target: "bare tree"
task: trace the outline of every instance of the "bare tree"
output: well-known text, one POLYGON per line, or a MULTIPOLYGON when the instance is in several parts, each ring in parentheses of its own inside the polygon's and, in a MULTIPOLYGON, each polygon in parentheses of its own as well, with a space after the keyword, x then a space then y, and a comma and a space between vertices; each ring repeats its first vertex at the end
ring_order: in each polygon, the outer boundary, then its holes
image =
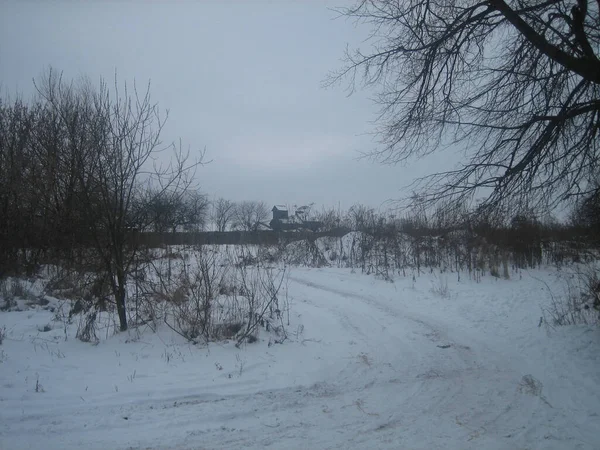
POLYGON ((373 209, 361 204, 356 204, 350 208, 347 214, 347 220, 349 223, 352 230, 364 232, 368 233, 372 232, 377 220, 375 212, 373 209))
POLYGON ((329 208, 327 209, 323 208, 321 212, 316 213, 316 220, 321 223, 321 230, 325 231, 329 231, 337 229, 346 225, 345 221, 343 219, 341 210, 334 208, 329 208))
POLYGON ((212 220, 218 232, 225 232, 229 228, 233 221, 235 217, 236 207, 235 203, 229 200, 222 198, 220 198, 213 202, 211 216, 212 216, 212 220))
POLYGON ((346 51, 346 65, 327 80, 327 84, 349 78, 351 91, 359 83, 378 88, 380 146, 369 155, 380 161, 392 164, 456 146, 465 149, 465 160, 454 169, 426 177, 415 182, 419 195, 413 198, 429 204, 443 200, 465 201, 481 195, 486 197, 479 210, 510 204, 523 204, 527 206, 554 205, 573 196, 587 196, 599 189, 591 182, 600 169, 597 133, 600 114, 600 3, 586 0, 489 0, 424 2, 420 0, 361 0, 355 7, 341 10, 341 14, 372 26, 369 51, 346 51))
POLYGON ((32 180, 36 179, 38 167, 31 158, 31 131, 35 126, 37 114, 34 109, 25 104, 21 99, 17 99, 13 102, 0 103, 0 274, 6 271, 13 271, 18 272, 27 248, 31 250, 32 240, 38 233, 33 229, 40 199, 33 195, 31 191, 23 188, 32 180))
POLYGON ((182 196, 181 207, 177 216, 178 225, 183 227, 184 231, 202 231, 205 227, 208 213, 209 203, 208 199, 206 195, 194 190, 192 190, 187 192, 182 196))
POLYGON ((596 236, 600 235, 600 189, 595 193, 584 197, 574 205, 570 214, 570 221, 572 225, 587 228, 593 231, 596 236))
POLYGON ((135 237, 134 228, 143 228, 148 216, 140 213, 144 210, 136 207, 147 192, 153 191, 159 196, 178 198, 186 192, 193 180, 194 170, 200 162, 189 162, 188 154, 173 145, 162 148, 159 136, 166 120, 160 117, 158 106, 151 101, 149 86, 140 96, 134 84, 133 95, 126 87, 121 93, 116 80, 113 93, 103 81, 98 89, 94 89, 88 81, 77 86, 66 84, 51 70, 49 75, 36 85, 39 93, 66 124, 68 142, 73 148, 73 154, 77 162, 77 192, 85 219, 86 226, 103 271, 108 279, 119 317, 121 331, 127 330, 127 314, 126 305, 127 283, 139 248, 135 237), (156 165, 157 152, 171 149, 174 157, 165 165, 156 165))
POLYGON ((155 189, 147 192, 145 199, 142 199, 138 207, 143 215, 146 226, 143 228, 159 233, 164 233, 170 231, 175 231, 176 225, 176 217, 177 211, 181 206, 177 199, 173 199, 166 195, 155 189))
POLYGON ((235 215, 233 225, 235 229, 246 231, 257 231, 264 222, 268 220, 269 214, 268 208, 264 202, 252 201, 244 201, 237 204, 235 208, 235 215))
POLYGON ((178 230, 189 231, 199 231, 203 229, 205 225, 208 206, 208 201, 206 196, 196 191, 187 191, 174 193, 170 192, 166 192, 160 188, 155 188, 145 193, 145 198, 140 200, 136 208, 140 210, 140 216, 145 218, 145 229, 149 229, 155 232, 161 233, 170 231, 174 233, 178 230))

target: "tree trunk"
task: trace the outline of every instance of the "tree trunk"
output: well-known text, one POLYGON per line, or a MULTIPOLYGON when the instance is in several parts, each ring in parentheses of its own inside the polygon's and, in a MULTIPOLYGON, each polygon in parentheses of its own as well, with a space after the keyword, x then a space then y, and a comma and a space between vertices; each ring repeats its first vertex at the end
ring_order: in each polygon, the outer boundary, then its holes
POLYGON ((125 304, 126 290, 125 282, 126 280, 125 274, 121 271, 118 271, 117 276, 117 288, 115 297, 116 303, 119 319, 121 332, 126 331, 128 327, 127 322, 127 317, 125 304))

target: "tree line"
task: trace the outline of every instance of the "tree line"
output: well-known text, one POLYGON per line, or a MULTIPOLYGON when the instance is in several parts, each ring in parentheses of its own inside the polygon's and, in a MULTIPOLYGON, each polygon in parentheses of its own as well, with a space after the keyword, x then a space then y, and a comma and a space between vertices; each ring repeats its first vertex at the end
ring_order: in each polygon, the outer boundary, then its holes
POLYGON ((34 274, 42 264, 53 264, 101 273, 114 299, 122 331, 127 328, 125 304, 127 282, 141 256, 134 234, 145 231, 197 231, 205 229, 208 221, 214 221, 218 230, 234 229, 255 230, 268 216, 268 209, 263 202, 234 202, 218 200, 211 206, 206 196, 198 190, 196 171, 203 162, 204 153, 184 149, 182 143, 163 143, 160 136, 168 117, 151 98, 150 83, 145 86, 101 80, 96 87, 86 78, 67 82, 58 71, 50 69, 34 81, 35 93, 32 99, 0 97, 0 276, 34 274))

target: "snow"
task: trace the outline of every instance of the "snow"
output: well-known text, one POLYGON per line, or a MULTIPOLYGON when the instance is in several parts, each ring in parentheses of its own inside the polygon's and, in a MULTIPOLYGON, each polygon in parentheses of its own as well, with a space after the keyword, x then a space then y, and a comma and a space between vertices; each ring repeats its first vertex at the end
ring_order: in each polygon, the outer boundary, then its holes
POLYGON ((431 272, 397 278, 392 283, 343 268, 293 268, 288 287, 291 304, 290 339, 281 345, 269 345, 266 336, 239 349, 231 342, 193 346, 164 326, 155 332, 144 328, 110 336, 109 330, 97 346, 76 341, 74 327, 55 320, 54 313, 39 306, 24 311, 0 312, 0 329, 5 328, 6 337, 0 348, 0 449, 252 449, 256 448, 299 449, 598 449, 600 445, 600 374, 598 356, 599 330, 581 325, 551 329, 539 323, 549 299, 548 287, 559 294, 563 283, 556 270, 549 269, 512 273, 510 281, 484 276, 478 283, 463 274, 431 272))

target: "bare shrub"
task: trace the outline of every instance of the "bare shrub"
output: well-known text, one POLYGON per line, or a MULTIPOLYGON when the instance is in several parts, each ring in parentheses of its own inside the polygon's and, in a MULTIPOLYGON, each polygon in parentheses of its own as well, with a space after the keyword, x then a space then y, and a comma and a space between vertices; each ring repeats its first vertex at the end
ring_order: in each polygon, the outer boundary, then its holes
POLYGON ((213 330, 213 337, 218 340, 226 339, 226 340, 235 338, 238 333, 242 330, 243 326, 243 322, 233 322, 227 323, 215 324, 213 330))
POLYGON ((95 271, 93 267, 89 267, 88 270, 79 270, 59 269, 50 279, 45 286, 44 291, 47 295, 50 295, 60 299, 73 300, 85 303, 85 310, 95 305, 100 309, 106 309, 106 304, 111 295, 108 276, 100 271, 95 271))
POLYGON ((9 311, 20 308, 17 299, 26 300, 36 300, 35 296, 22 280, 15 278, 7 278, 0 284, 0 297, 4 299, 4 305, 0 306, 0 311, 9 311))
MULTIPOLYGON (((157 301, 163 301, 168 304, 168 310, 164 312, 163 321, 176 332, 191 341, 196 343, 200 337, 207 341, 215 335, 213 324, 215 302, 226 284, 224 278, 227 271, 227 266, 219 263, 218 252, 209 250, 199 250, 196 254, 196 258, 189 262, 183 258, 175 264, 169 263, 167 267, 156 264, 151 265, 154 269, 153 275, 146 286, 151 298, 157 301)), ((223 329, 219 329, 218 335, 223 335, 223 329)))
POLYGON ((1 329, 0 327, 0 344, 1 346, 3 342, 6 337, 6 327, 2 327, 1 329))
POLYGON ((76 338, 84 342, 89 342, 96 343, 100 341, 97 335, 97 311, 93 311, 83 316, 82 316, 80 321, 76 335, 76 338))
POLYGON ((219 295, 229 296, 233 296, 237 291, 237 287, 234 279, 230 279, 224 276, 220 281, 218 287, 218 291, 219 295))
POLYGON ((282 342, 286 339, 283 310, 288 304, 279 300, 286 270, 264 265, 259 249, 248 246, 237 246, 233 252, 227 253, 204 247, 195 250, 195 257, 176 260, 162 258, 150 264, 151 271, 144 285, 145 295, 155 311, 162 307, 162 320, 174 331, 193 343, 232 339, 239 345, 243 342, 255 341, 260 327, 275 335, 275 342, 282 342))
POLYGON ((551 298, 550 306, 544 310, 545 320, 546 324, 553 326, 574 325, 598 325, 600 321, 600 279, 598 268, 589 267, 578 271, 570 278, 567 281, 564 295, 557 297, 550 292, 551 298))
POLYGON ((17 303, 15 298, 7 295, 2 295, 2 296, 4 300, 4 304, 0 306, 0 311, 9 311, 17 307, 17 303))
POLYGON ((244 342, 253 342, 257 340, 257 335, 260 328, 275 335, 274 343, 283 343, 287 338, 284 321, 284 311, 289 305, 279 300, 283 290, 287 292, 287 284, 283 284, 287 277, 287 269, 257 265, 253 267, 241 266, 236 272, 236 277, 239 288, 239 295, 237 296, 244 319, 244 327, 237 336, 237 347, 244 342))
POLYGON ((30 293, 25 286, 22 281, 17 279, 13 279, 11 285, 11 287, 9 293, 12 297, 25 299, 26 298, 30 295, 30 293))
POLYGON ((78 286, 80 283, 76 279, 74 271, 58 269, 51 277, 46 284, 44 289, 46 294, 59 298, 78 298, 82 296, 78 286))
POLYGON ((192 342, 196 343, 199 337, 205 336, 208 330, 208 323, 205 318, 208 309, 205 305, 209 304, 206 302, 195 303, 186 301, 176 306, 173 312, 173 324, 170 324, 165 317, 165 322, 180 335, 192 342))
POLYGON ((175 267, 171 267, 172 281, 159 271, 154 274, 152 287, 155 291, 153 297, 157 301, 165 305, 164 322, 174 331, 192 342, 232 339, 239 345, 256 341, 259 332, 262 328, 272 336, 270 343, 282 343, 288 338, 285 331, 287 300, 281 296, 288 286, 284 283, 287 271, 278 267, 264 265, 255 255, 256 249, 245 246, 238 246, 226 261, 221 260, 222 253, 208 249, 198 250, 196 258, 189 264, 183 260, 175 267))
POLYGON ((315 240, 306 239, 294 242, 288 245, 283 259, 289 264, 294 265, 313 267, 325 267, 329 265, 326 257, 315 243, 315 240))

